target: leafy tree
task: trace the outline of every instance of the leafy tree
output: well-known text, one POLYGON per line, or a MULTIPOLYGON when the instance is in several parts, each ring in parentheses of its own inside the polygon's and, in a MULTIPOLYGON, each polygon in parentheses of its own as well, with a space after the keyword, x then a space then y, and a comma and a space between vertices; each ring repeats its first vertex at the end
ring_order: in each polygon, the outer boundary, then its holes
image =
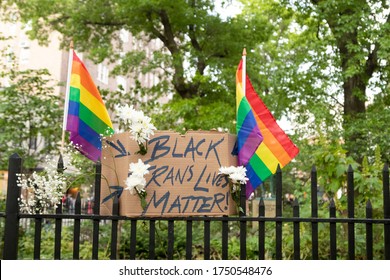
MULTIPOLYGON (((293 119, 295 136, 302 151, 297 159, 301 170, 309 170, 313 163, 319 163, 307 152, 314 145, 323 150, 331 146, 335 151, 342 148, 360 164, 365 155, 371 163, 374 158, 376 146, 380 146, 383 160, 389 160, 390 145, 386 138, 387 122, 389 118, 388 51, 390 47, 388 36, 389 20, 388 3, 384 1, 359 0, 339 1, 330 0, 312 1, 306 0, 302 1, 242 0, 242 13, 225 18, 216 12, 213 1, 131 1, 50 1, 36 0, 32 1, 10 0, 3 2, 4 7, 15 4, 22 20, 31 22, 30 36, 46 43, 50 31, 57 30, 62 34, 64 48, 72 38, 79 50, 88 52, 97 63, 105 59, 122 62, 113 73, 135 75, 152 71, 160 75, 161 82, 150 89, 142 88, 138 82, 132 90, 138 94, 152 96, 142 108, 156 115, 155 122, 160 129, 207 129, 221 127, 234 131, 234 73, 243 45, 249 49, 247 70, 256 89, 278 120, 283 116, 293 119), (123 46, 119 35, 121 30, 127 30, 140 39, 147 41, 155 39, 161 42, 161 48, 153 52, 152 58, 148 58, 143 50, 129 50, 125 55, 121 56, 123 46), (161 107, 157 97, 174 92, 172 100, 161 107), (325 136, 330 141, 308 141, 325 136)), ((122 93, 103 92, 110 107, 119 102, 137 103, 137 99, 122 93)))
MULTIPOLYGON (((263 70, 268 81, 263 80, 261 84, 264 92, 270 92, 270 96, 292 115, 296 115, 295 122, 305 126, 301 134, 314 135, 316 126, 333 127, 329 131, 336 137, 343 138, 348 153, 361 163, 364 155, 373 157, 376 144, 383 144, 382 136, 387 127, 380 124, 388 118, 389 110, 388 104, 389 88, 388 80, 389 70, 389 39, 390 17, 388 1, 355 0, 345 1, 330 0, 276 1, 249 0, 244 2, 244 12, 248 17, 267 16, 272 24, 280 26, 265 44, 259 44, 260 54, 269 61, 263 70), (382 121, 372 126, 378 116, 382 121), (366 145, 370 142, 374 145, 366 145)), ((383 151, 382 157, 388 161, 387 146, 383 151)), ((279 106, 274 107, 277 111, 279 106)))
MULTIPOLYGON (((40 0, 30 1, 11 0, 4 3, 5 7, 15 4, 22 20, 30 22, 32 28, 29 35, 43 43, 47 42, 49 33, 54 30, 59 31, 63 36, 63 47, 68 46, 71 39, 78 50, 87 52, 96 63, 106 59, 113 61, 122 60, 121 65, 116 69, 116 73, 135 75, 152 71, 160 75, 161 83, 153 88, 153 94, 158 95, 174 92, 172 106, 164 107, 163 121, 171 127, 198 128, 208 129, 218 126, 223 126, 233 129, 235 92, 234 85, 234 74, 244 46, 251 50, 259 42, 266 40, 273 28, 263 17, 259 18, 223 17, 216 11, 214 1, 202 0, 181 0, 173 2, 168 0, 102 1, 44 1, 40 0), (139 39, 145 41, 156 40, 161 42, 161 48, 153 52, 152 58, 148 59, 144 50, 129 50, 123 57, 123 45, 119 35, 121 30, 127 30, 139 39), (218 108, 213 115, 222 114, 214 118, 209 118, 214 108, 218 108)), ((159 103, 151 101, 148 105, 153 108, 159 103)), ((152 92, 142 89, 144 93, 151 96, 152 92)))
POLYGON ((13 67, 9 69, 3 68, 0 74, 2 78, 10 80, 10 85, 0 84, 0 169, 7 169, 9 156, 16 152, 24 159, 24 166, 28 169, 33 169, 52 151, 56 149, 61 136, 61 128, 53 124, 61 123, 62 113, 59 96, 54 94, 52 85, 47 70, 26 70, 20 71, 13 67))

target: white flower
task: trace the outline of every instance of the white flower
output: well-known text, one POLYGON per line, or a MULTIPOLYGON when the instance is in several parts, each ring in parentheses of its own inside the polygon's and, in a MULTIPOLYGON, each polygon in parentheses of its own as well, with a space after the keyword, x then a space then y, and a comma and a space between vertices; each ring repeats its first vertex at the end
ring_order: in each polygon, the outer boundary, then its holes
POLYGON ((136 122, 137 123, 132 123, 130 126, 130 131, 132 135, 132 137, 131 138, 139 143, 143 143, 145 139, 146 134, 143 134, 143 128, 142 123, 136 122))
POLYGON ((144 177, 144 175, 148 174, 149 172, 148 168, 151 166, 148 164, 144 164, 144 162, 140 159, 139 158, 137 163, 130 163, 129 168, 130 175, 125 181, 125 185, 127 186, 124 190, 129 190, 132 195, 133 195, 145 192, 146 181, 144 177))
POLYGON ((150 136, 154 134, 154 130, 157 128, 151 123, 151 117, 145 116, 143 112, 135 110, 132 106, 126 104, 122 106, 119 105, 115 106, 116 113, 120 121, 125 124, 125 125, 130 131, 132 139, 138 142, 138 144, 143 144, 150 139, 150 136))
POLYGON ((231 166, 227 167, 220 167, 219 172, 219 174, 222 174, 229 175, 235 172, 236 171, 236 167, 234 166, 231 166))
POLYGON ((128 106, 130 105, 126 104, 122 106, 118 105, 115 106, 115 110, 118 117, 124 121, 126 123, 128 123, 131 119, 134 114, 135 110, 134 110, 133 106, 128 106))
POLYGON ((235 192, 240 190, 240 186, 241 184, 245 184, 249 180, 246 176, 246 169, 244 166, 240 166, 234 167, 236 166, 232 166, 228 167, 220 167, 219 172, 219 174, 227 175, 232 184, 232 192, 235 192))
POLYGON ((129 170, 132 174, 133 176, 135 173, 135 176, 143 177, 145 175, 149 173, 148 167, 149 169, 150 165, 148 164, 144 164, 142 160, 140 159, 139 158, 137 163, 130 163, 129 168, 129 170))
POLYGON ((233 173, 229 175, 229 178, 232 180, 233 184, 246 184, 246 181, 249 179, 244 175, 246 174, 242 174, 237 172, 238 173, 233 173))
POLYGON ((144 113, 141 111, 134 110, 132 113, 131 120, 130 118, 131 123, 137 123, 142 122, 142 121, 145 117, 144 113))
POLYGON ((151 119, 147 116, 143 116, 143 117, 138 119, 137 121, 133 121, 130 126, 130 131, 132 134, 132 139, 136 141, 140 144, 145 142, 150 139, 150 136, 154 134, 154 130, 156 130, 156 127, 151 123, 151 119))
POLYGON ((125 190, 129 190, 132 195, 138 194, 137 193, 137 190, 136 192, 135 187, 138 191, 139 192, 144 190, 146 183, 146 181, 144 177, 137 176, 132 174, 125 180, 126 187, 125 190))
POLYGON ((50 168, 50 165, 46 172, 42 173, 33 172, 31 176, 28 178, 23 174, 18 174, 18 186, 23 190, 19 203, 21 212, 34 213, 45 213, 50 207, 55 209, 60 202, 63 195, 63 191, 66 185, 66 180, 63 174, 57 173, 56 168, 50 168))

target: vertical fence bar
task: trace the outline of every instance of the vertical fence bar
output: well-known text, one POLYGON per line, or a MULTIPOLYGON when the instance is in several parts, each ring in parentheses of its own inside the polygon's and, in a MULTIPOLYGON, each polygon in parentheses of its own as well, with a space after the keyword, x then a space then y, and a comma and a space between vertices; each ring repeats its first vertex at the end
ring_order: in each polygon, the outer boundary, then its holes
MULTIPOLYGON (((265 222, 259 220, 258 224, 259 232, 258 240, 259 260, 264 260, 265 258, 265 222)), ((265 207, 263 198, 261 196, 259 204, 259 217, 265 217, 265 207)))
MULTIPOLYGON (((274 179, 276 190, 276 217, 282 217, 282 173, 279 165, 278 165, 276 173, 274 177, 274 179)), ((281 261, 282 257, 282 222, 280 221, 276 221, 276 259, 281 261)))
MULTIPOLYGON (((367 260, 372 260, 373 258, 373 226, 371 222, 366 221, 366 254, 367 260)), ((372 217, 372 205, 369 199, 366 204, 366 217, 367 219, 371 219, 372 217)))
POLYGON ((17 260, 18 242, 19 224, 18 209, 18 200, 20 193, 19 188, 17 184, 17 174, 21 174, 22 164, 22 160, 17 153, 11 155, 9 159, 8 174, 7 196, 6 201, 6 214, 4 230, 4 241, 3 260, 17 260))
POLYGON ((34 233, 34 251, 33 256, 34 260, 38 260, 40 259, 41 243, 42 222, 42 218, 35 218, 34 233))
MULTIPOLYGON (((354 176, 353 169, 351 165, 349 165, 347 177, 347 191, 348 217, 349 219, 353 219, 355 215, 354 214, 354 176)), ((350 221, 349 223, 348 221, 348 257, 351 261, 355 259, 355 235, 354 222, 350 221)))
MULTIPOLYGON (((384 218, 386 219, 390 219, 390 200, 389 179, 389 169, 388 164, 385 164, 383 171, 383 198, 384 218)), ((386 260, 390 260, 390 224, 388 223, 384 225, 384 234, 385 252, 385 256, 384 256, 386 260)))
MULTIPOLYGON (((336 222, 330 222, 330 259, 335 260, 337 259, 337 248, 336 229, 336 222)), ((329 209, 329 214, 330 218, 336 218, 336 209, 335 204, 333 198, 331 198, 329 209)))
MULTIPOLYGON (((80 241, 80 227, 81 223, 80 222, 80 218, 75 218, 74 221, 74 228, 73 251, 73 258, 74 260, 78 260, 79 259, 80 241)), ((80 194, 78 191, 75 203, 75 215, 78 216, 81 214, 81 199, 80 194)))
POLYGON ((137 224, 137 220, 133 219, 135 220, 131 220, 131 225, 130 242, 130 258, 131 260, 135 260, 136 254, 136 242, 137 224))
POLYGON ((204 260, 210 260, 210 220, 205 220, 204 223, 204 260))
MULTIPOLYGON (((294 221, 293 227, 294 237, 294 258, 295 260, 299 260, 300 258, 300 225, 299 221, 294 221)), ((294 218, 298 218, 300 217, 299 204, 298 199, 296 198, 293 203, 293 216, 294 218)))
MULTIPOLYGON (((240 218, 240 259, 242 260, 246 260, 246 238, 247 232, 246 227, 247 225, 246 220, 241 220, 240 218)), ((243 183, 241 186, 240 199, 240 205, 239 216, 241 217, 245 217, 246 215, 246 187, 243 183)))
POLYGON ((193 225, 193 221, 191 220, 187 220, 186 223, 186 260, 191 260, 192 258, 192 247, 193 225))
POLYGON ((60 260, 61 258, 61 245, 62 225, 62 218, 58 217, 62 214, 62 203, 63 202, 59 203, 57 208, 56 210, 55 229, 55 235, 54 254, 54 259, 56 260, 60 260))
MULTIPOLYGON (((313 165, 311 172, 311 217, 314 218, 318 218, 318 200, 317 195, 318 191, 317 189, 318 185, 317 178, 317 171, 315 166, 313 165)), ((314 260, 318 260, 318 223, 313 221, 311 222, 312 232, 312 259, 314 260)))
MULTIPOLYGON (((117 259, 117 249, 118 229, 118 219, 116 218, 117 219, 112 219, 111 228, 111 248, 110 259, 113 260, 117 259)), ((113 216, 116 217, 114 216, 118 217, 119 215, 119 201, 118 196, 115 196, 113 201, 112 212, 113 216)))
MULTIPOLYGON (((54 259, 56 260, 60 260, 61 258, 61 245, 62 225, 62 218, 59 217, 62 213, 62 200, 57 206, 56 211, 55 228, 55 232, 54 253, 54 259)), ((62 174, 64 170, 64 166, 63 159, 61 153, 57 164, 57 172, 62 174)))
POLYGON ((167 254, 168 260, 173 260, 174 248, 174 220, 168 220, 168 243, 167 254))
MULTIPOLYGON (((228 243, 229 225, 228 220, 222 220, 222 258, 223 260, 227 260, 228 258, 228 243)), ((226 217, 228 216, 223 216, 226 217)))
POLYGON ((152 219, 149 222, 149 258, 150 260, 154 260, 155 258, 155 236, 156 230, 155 226, 156 220, 152 219))
MULTIPOLYGON (((95 174, 94 195, 94 200, 93 211, 94 217, 96 217, 100 216, 100 205, 101 183, 101 162, 97 160, 95 167, 95 174)), ((100 219, 94 218, 93 221, 92 247, 92 259, 94 260, 98 260, 99 240, 99 227, 100 219)))

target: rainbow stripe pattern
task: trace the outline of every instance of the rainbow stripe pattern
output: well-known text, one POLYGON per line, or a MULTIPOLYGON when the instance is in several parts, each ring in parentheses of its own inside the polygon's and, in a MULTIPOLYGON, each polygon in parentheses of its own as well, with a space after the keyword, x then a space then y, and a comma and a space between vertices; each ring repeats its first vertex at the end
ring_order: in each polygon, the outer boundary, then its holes
MULTIPOLYGON (((249 180, 246 186, 246 194, 248 198, 256 188, 270 176, 276 173, 278 164, 282 168, 290 162, 299 152, 299 150, 277 123, 274 117, 255 91, 249 79, 248 75, 246 75, 246 97, 254 113, 255 120, 259 127, 263 138, 263 140, 249 161, 246 166, 247 172, 247 176, 249 180)), ((237 79, 242 76, 242 60, 237 71, 237 79)))
POLYGON ((102 146, 101 141, 101 135, 110 135, 114 133, 113 126, 106 108, 98 90, 84 64, 73 50, 73 56, 71 70, 69 95, 67 115, 66 130, 70 132, 70 140, 83 155, 95 162, 100 159, 102 146))
POLYGON ((238 165, 246 166, 251 158, 254 154, 261 142, 262 142, 263 138, 251 107, 243 91, 242 76, 242 71, 238 70, 236 74, 236 103, 237 113, 236 111, 237 120, 236 124, 237 138, 238 165))

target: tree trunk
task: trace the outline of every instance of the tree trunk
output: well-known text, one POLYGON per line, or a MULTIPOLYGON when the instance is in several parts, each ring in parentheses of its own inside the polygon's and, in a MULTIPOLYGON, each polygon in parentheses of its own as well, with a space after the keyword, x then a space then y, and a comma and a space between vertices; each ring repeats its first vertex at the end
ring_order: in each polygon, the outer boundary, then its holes
POLYGON ((366 85, 362 78, 358 76, 353 76, 353 77, 346 79, 343 84, 344 98, 344 135, 345 145, 347 149, 347 154, 353 157, 358 163, 362 163, 363 159, 363 156, 362 152, 365 148, 365 139, 366 135, 358 129, 350 129, 358 122, 362 121, 365 117, 366 108, 365 105, 366 89, 366 85))

